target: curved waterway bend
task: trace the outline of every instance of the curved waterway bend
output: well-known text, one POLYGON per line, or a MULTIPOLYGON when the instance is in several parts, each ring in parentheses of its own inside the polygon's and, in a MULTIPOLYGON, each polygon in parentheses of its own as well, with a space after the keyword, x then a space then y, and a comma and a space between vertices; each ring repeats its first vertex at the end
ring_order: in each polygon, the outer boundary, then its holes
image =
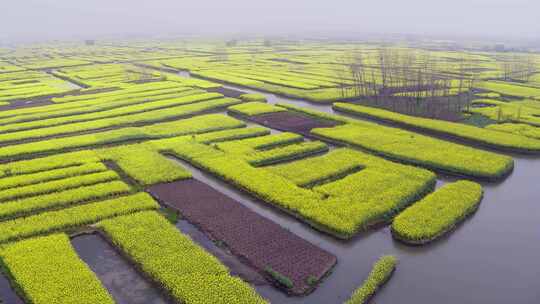
MULTIPOLYGON (((514 172, 500 184, 484 184, 485 195, 478 211, 451 234, 432 244, 418 247, 410 247, 393 240, 387 227, 364 233, 347 242, 338 241, 313 230, 294 219, 260 203, 222 183, 205 173, 197 172, 196 177, 227 192, 245 197, 239 201, 309 241, 338 256, 338 263, 333 272, 314 293, 302 298, 289 297, 269 286, 257 288, 260 293, 274 303, 305 303, 316 304, 343 303, 367 275, 373 262, 381 255, 394 254, 399 258, 400 262, 394 276, 372 301, 381 304, 410 303, 421 304, 453 304, 457 303, 492 304, 530 304, 540 302, 540 267, 536 261, 540 253, 540 188, 537 184, 540 173, 540 159, 514 156, 515 162, 514 172)), ((299 101, 239 86, 223 85, 228 88, 265 95, 270 103, 284 102, 329 113, 334 113, 330 105, 319 105, 304 101, 299 101)), ((438 186, 457 178, 439 177, 438 186)))

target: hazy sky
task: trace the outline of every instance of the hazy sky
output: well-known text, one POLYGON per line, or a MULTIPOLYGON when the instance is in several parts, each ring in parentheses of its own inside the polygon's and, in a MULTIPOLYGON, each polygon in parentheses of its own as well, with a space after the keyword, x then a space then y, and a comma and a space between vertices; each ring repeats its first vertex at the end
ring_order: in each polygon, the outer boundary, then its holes
POLYGON ((49 39, 124 34, 124 33, 161 34, 189 33, 196 34, 236 34, 240 33, 257 34, 294 34, 303 33, 340 34, 364 32, 373 33, 397 33, 434 34, 475 36, 479 35, 540 38, 540 0, 333 0, 329 1, 309 0, 146 0, 0 0, 2 15, 0 19, 0 40, 25 39, 49 39))

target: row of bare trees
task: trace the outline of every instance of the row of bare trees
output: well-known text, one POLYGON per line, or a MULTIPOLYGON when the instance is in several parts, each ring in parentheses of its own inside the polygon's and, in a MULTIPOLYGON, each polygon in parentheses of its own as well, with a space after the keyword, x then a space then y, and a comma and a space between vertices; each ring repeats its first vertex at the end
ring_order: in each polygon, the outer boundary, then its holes
POLYGON ((508 81, 512 81, 529 82, 531 76, 537 72, 535 59, 533 55, 529 54, 516 54, 510 55, 505 54, 497 56, 496 58, 500 65, 503 80, 508 81))
POLYGON ((353 52, 351 57, 343 60, 348 68, 342 72, 342 76, 352 80, 352 86, 342 86, 342 97, 365 96, 363 102, 374 106, 381 107, 408 114, 424 116, 454 119, 458 117, 462 109, 469 105, 471 97, 469 93, 474 83, 474 78, 472 74, 467 73, 468 64, 465 58, 461 58, 457 64, 457 70, 452 73, 447 73, 444 67, 426 51, 408 49, 388 48, 381 48, 375 51, 364 52, 360 51, 353 52))

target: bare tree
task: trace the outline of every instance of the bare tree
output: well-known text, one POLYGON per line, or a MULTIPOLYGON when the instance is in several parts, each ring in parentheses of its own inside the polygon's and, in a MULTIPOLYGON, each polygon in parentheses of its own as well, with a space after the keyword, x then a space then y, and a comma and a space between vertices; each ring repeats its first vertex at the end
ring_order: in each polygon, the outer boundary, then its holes
POLYGON ((534 75, 537 71, 537 64, 534 55, 530 54, 528 56, 527 54, 527 59, 526 70, 527 68, 526 82, 529 82, 532 75, 534 75))
POLYGON ((351 73, 348 73, 350 69, 346 68, 349 66, 349 60, 345 57, 341 57, 337 59, 337 60, 339 68, 336 72, 336 77, 339 81, 340 95, 343 99, 348 97, 347 91, 347 87, 348 88, 346 84, 349 83, 350 78, 347 76, 351 73))
MULTIPOLYGON (((381 47, 373 51, 363 51, 355 50, 346 64, 353 82, 352 90, 355 96, 367 96, 364 102, 377 107, 385 108, 412 115, 454 119, 458 119, 461 115, 461 111, 465 108, 469 109, 475 80, 474 73, 469 73, 471 63, 464 57, 457 59, 457 66, 454 72, 448 74, 446 64, 441 67, 438 57, 432 56, 430 51, 415 49, 381 47)), ((341 95, 345 95, 344 90, 341 95)))
POLYGON ((533 55, 529 54, 515 54, 513 55, 508 55, 498 56, 497 59, 501 68, 502 72, 502 79, 506 81, 512 81, 529 82, 531 77, 536 71, 536 66, 533 55))
POLYGON ((365 81, 365 75, 364 58, 363 54, 359 51, 355 51, 352 56, 351 61, 349 64, 349 69, 353 79, 353 96, 367 96, 368 87, 365 81))

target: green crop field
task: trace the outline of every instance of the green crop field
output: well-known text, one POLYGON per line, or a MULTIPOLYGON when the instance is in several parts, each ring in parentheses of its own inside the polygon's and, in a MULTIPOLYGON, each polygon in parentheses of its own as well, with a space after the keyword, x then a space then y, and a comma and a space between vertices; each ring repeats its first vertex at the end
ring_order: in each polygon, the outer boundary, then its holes
MULTIPOLYGON (((502 251, 499 243, 483 243, 484 240, 507 241, 502 227, 516 227, 516 212, 535 214, 539 195, 528 188, 527 182, 537 182, 540 155, 540 72, 507 74, 508 62, 522 56, 538 64, 540 56, 534 52, 507 57, 473 47, 453 51, 436 42, 405 46, 362 42, 235 39, 234 42, 215 39, 129 40, 87 44, 54 42, 0 49, 0 303, 366 303, 378 292, 392 294, 393 303, 401 303, 395 290, 405 290, 409 277, 420 286, 427 283, 443 287, 455 272, 443 273, 446 259, 467 277, 467 263, 483 263, 480 259, 453 255, 456 249, 482 243, 493 252, 502 251), (406 270, 382 288, 396 270, 397 258, 406 270), (95 238, 104 249, 92 243, 81 246, 86 238, 95 238), (413 268, 424 268, 422 285, 413 268), (518 190, 515 201, 503 195, 518 190), (261 250, 257 242, 264 242, 271 250, 261 250), (194 186, 200 182, 217 193, 194 186)), ((509 247, 533 242, 517 234, 509 247)), ((494 254, 493 264, 504 265, 494 254)))

